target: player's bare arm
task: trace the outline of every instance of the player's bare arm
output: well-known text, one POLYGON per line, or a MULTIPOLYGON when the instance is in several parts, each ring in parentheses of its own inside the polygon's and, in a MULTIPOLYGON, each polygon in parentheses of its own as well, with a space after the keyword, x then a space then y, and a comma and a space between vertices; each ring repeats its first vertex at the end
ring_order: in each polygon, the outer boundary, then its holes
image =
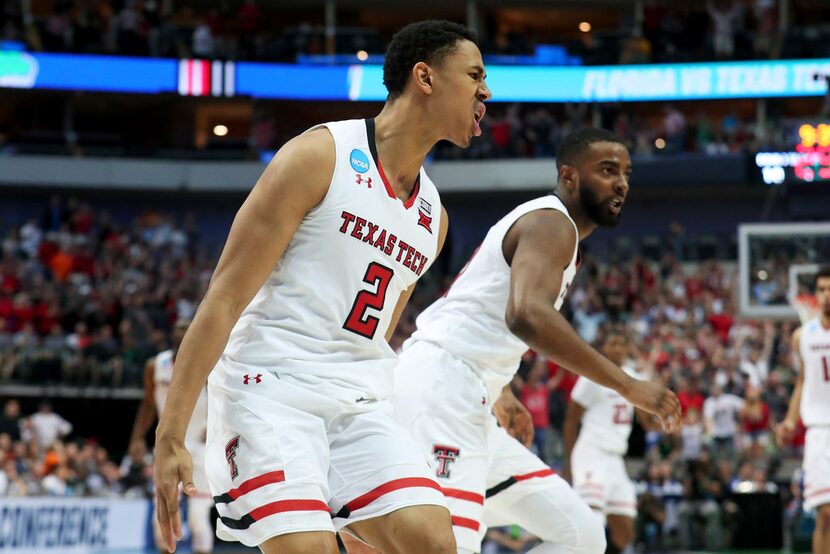
MULTIPOLYGON (((391 341, 400 318, 415 288, 415 284, 408 289, 402 293, 396 305, 388 328, 385 337, 387 342, 391 341)), ((436 253, 436 260, 443 248, 448 228, 448 215, 443 205, 441 208, 441 216, 438 241, 436 253)))
POLYGON ((565 269, 571 261, 571 257, 577 237, 577 232, 564 214, 554 210, 538 210, 521 217, 506 234, 503 245, 505 259, 511 266, 510 292, 505 317, 509 329, 532 349, 559 364, 603 386, 615 390, 635 406, 660 416, 667 432, 679 426, 680 410, 678 399, 669 390, 659 384, 633 379, 620 368, 583 341, 555 307, 565 269))
POLYGON ((143 385, 144 395, 139 405, 130 439, 130 446, 137 442, 144 444, 145 438, 148 431, 155 421, 157 416, 154 395, 155 386, 154 377, 155 355, 145 362, 143 377, 143 385))
POLYGON ((804 378, 804 370, 803 361, 800 355, 800 340, 802 329, 800 326, 793 332, 792 339, 792 351, 797 360, 797 374, 796 383, 793 391, 785 418, 776 428, 776 434, 779 444, 782 444, 792 436, 799 418, 799 412, 801 401, 804 378))
POLYGON ((570 465, 571 455, 579 434, 582 416, 586 410, 586 408, 573 399, 568 403, 563 430, 564 452, 565 455, 563 476, 567 481, 572 482, 571 468, 570 465))
POLYGON ((233 326, 282 256, 305 215, 323 200, 333 174, 335 149, 333 139, 327 129, 317 129, 292 139, 277 154, 266 169, 239 210, 232 224, 228 238, 206 293, 178 351, 169 395, 156 432, 156 458, 155 475, 158 517, 164 542, 172 552, 175 547, 174 537, 181 538, 181 526, 178 508, 177 487, 181 481, 187 494, 195 494, 196 490, 192 483, 192 463, 184 445, 184 436, 198 397, 208 375, 222 354, 233 326))

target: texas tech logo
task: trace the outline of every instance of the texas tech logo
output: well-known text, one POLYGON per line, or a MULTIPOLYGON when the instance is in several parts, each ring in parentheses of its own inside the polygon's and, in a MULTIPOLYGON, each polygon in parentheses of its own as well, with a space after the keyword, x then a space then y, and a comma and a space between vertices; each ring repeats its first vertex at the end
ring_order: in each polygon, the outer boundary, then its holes
POLYGON ((238 475, 238 468, 235 459, 239 445, 240 436, 238 434, 228 442, 225 447, 226 460, 229 466, 231 477, 233 481, 238 475))
POLYGON ((450 465, 459 457, 459 449, 447 446, 439 445, 434 445, 433 452, 437 464, 436 471, 437 477, 444 478, 450 478, 450 465))

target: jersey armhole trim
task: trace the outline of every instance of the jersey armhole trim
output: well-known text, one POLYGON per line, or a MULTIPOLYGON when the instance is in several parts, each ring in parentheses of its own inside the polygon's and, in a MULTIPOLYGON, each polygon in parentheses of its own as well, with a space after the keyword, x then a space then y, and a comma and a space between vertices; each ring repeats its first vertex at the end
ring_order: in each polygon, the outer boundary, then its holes
MULTIPOLYGON (((577 247, 577 259, 578 257, 579 232, 576 226, 570 218, 569 214, 553 206, 544 206, 532 209, 519 215, 510 225, 505 231, 499 244, 499 258, 509 270, 512 266, 508 263, 504 255, 504 241, 507 235, 515 224, 522 218, 527 215, 537 211, 550 210, 561 213, 567 217, 575 231, 577 239, 576 243, 577 247)), ((573 260, 562 269, 563 273, 573 262, 573 260)))
POLYGON ((334 153, 335 161, 332 174, 326 193, 318 204, 308 211, 305 217, 308 217, 313 215, 326 206, 329 200, 333 195, 332 191, 335 185, 335 178, 338 173, 339 166, 338 145, 335 134, 329 126, 329 123, 324 123, 313 126, 301 134, 305 134, 320 129, 326 129, 329 133, 332 139, 334 146, 334 153))

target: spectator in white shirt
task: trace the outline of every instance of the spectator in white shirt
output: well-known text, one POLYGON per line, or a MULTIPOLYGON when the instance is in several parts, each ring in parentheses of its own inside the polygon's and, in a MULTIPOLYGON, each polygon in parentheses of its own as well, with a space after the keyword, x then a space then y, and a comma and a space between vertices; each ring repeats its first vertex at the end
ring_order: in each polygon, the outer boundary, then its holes
POLYGON ((28 423, 31 430, 40 447, 45 449, 56 440, 69 434, 73 428, 72 424, 67 421, 59 415, 52 411, 52 407, 47 401, 41 404, 38 412, 30 416, 28 423))
POLYGON ((706 431, 706 435, 712 439, 715 459, 732 459, 735 452, 735 441, 738 430, 737 417, 744 404, 742 399, 732 394, 724 394, 721 386, 715 384, 712 388, 712 395, 704 402, 704 420, 706 431))
POLYGON ((747 377, 750 385, 755 388, 763 388, 767 380, 769 373, 769 362, 772 351, 775 332, 774 325, 769 321, 764 324, 763 339, 763 343, 761 346, 756 338, 748 341, 748 334, 742 333, 739 337, 735 348, 739 352, 740 358, 740 369, 747 377), (744 349, 744 344, 748 342, 749 347, 744 349))

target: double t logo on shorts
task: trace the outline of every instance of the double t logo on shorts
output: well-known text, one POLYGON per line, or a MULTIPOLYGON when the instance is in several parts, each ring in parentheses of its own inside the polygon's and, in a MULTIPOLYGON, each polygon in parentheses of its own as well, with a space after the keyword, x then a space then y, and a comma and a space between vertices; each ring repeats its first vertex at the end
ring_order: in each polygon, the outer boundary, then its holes
POLYGON ((433 450, 433 454, 437 461, 436 476, 442 478, 450 478, 450 465, 459 457, 459 449, 457 448, 441 445, 434 445, 433 450))
POLYGON ((240 436, 238 435, 234 437, 226 444, 225 449, 226 459, 229 466, 231 477, 233 481, 238 475, 238 468, 235 459, 239 445, 240 436))

